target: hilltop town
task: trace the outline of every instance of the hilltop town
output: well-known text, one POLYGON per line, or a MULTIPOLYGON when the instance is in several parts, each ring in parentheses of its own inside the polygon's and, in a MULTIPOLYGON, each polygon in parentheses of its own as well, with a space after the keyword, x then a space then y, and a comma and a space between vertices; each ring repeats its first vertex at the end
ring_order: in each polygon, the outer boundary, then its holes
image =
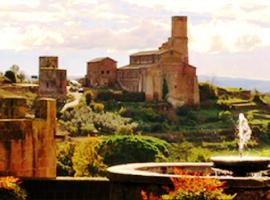
POLYGON ((79 80, 68 80, 66 67, 59 66, 58 56, 39 56, 39 75, 27 81, 17 66, 13 66, 0 76, 0 156, 0 174, 31 178, 37 178, 54 179, 58 176, 94 177, 107 175, 107 167, 114 165, 135 162, 146 162, 181 161, 202 162, 209 161, 211 155, 219 152, 230 151, 235 153, 237 144, 235 138, 237 127, 236 123, 239 113, 245 113, 253 130, 252 140, 247 146, 256 148, 258 152, 263 152, 265 144, 270 141, 270 95, 239 88, 224 88, 205 82, 200 84, 197 78, 196 67, 189 63, 187 28, 187 16, 174 16, 171 20, 171 34, 168 39, 156 49, 149 51, 142 51, 131 54, 129 58, 129 64, 125 66, 117 66, 117 61, 105 55, 85 61, 86 75, 79 80))

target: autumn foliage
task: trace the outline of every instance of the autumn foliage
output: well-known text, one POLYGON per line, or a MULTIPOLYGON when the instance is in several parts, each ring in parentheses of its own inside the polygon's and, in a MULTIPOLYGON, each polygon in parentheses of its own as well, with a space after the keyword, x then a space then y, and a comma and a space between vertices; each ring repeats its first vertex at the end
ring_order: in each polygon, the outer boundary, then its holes
POLYGON ((12 177, 0 177, 0 199, 3 200, 24 200, 26 199, 26 195, 25 191, 21 188, 19 186, 20 182, 18 178, 12 177))
POLYGON ((224 193, 225 183, 213 178, 202 177, 203 174, 199 172, 190 172, 177 169, 174 170, 176 175, 181 175, 181 178, 171 178, 172 183, 174 188, 171 190, 168 188, 164 187, 167 192, 167 194, 160 196, 156 196, 152 193, 148 194, 146 191, 141 191, 142 200, 230 200, 234 199, 235 195, 228 195, 224 193))

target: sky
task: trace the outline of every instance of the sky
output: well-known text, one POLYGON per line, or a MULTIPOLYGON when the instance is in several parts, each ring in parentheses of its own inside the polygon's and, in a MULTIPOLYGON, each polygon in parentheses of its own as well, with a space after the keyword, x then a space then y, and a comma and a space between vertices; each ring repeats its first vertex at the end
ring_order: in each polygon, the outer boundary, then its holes
POLYGON ((15 63, 28 75, 38 74, 38 57, 46 55, 59 56, 59 66, 68 70, 68 75, 84 75, 86 71, 86 62, 94 58, 108 56, 118 61, 118 67, 128 64, 130 54, 138 51, 158 48, 170 35, 172 16, 188 16, 189 58, 189 63, 197 67, 197 74, 202 75, 237 77, 255 79, 270 79, 270 0, 173 0, 56 0, 12 0, 6 1, 0 0, 0 71, 4 72, 15 63))

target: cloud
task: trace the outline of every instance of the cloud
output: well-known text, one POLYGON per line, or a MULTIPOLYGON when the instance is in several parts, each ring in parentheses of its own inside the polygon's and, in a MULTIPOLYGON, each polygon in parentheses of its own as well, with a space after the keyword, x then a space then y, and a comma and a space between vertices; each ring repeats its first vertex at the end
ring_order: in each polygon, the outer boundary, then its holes
POLYGON ((189 46, 192 51, 210 53, 255 51, 258 48, 270 46, 270 41, 269 37, 270 31, 270 2, 267 0, 240 0, 236 1, 230 0, 225 1, 207 0, 203 1, 197 0, 183 0, 179 3, 174 0, 122 0, 118 1, 98 0, 65 0, 51 1, 31 0, 27 1, 12 0, 0 2, 0 19, 2 23, 0 28, 1 42, 0 49, 28 50, 51 49, 59 49, 63 50, 68 49, 80 50, 89 49, 102 49, 109 52, 126 51, 128 52, 140 49, 156 48, 169 37, 170 23, 170 15, 189 14, 189 37, 190 41, 189 46))
POLYGON ((190 46, 193 51, 202 52, 220 53, 221 52, 238 52, 253 51, 258 48, 270 46, 270 38, 266 36, 270 34, 270 28, 262 27, 258 25, 240 21, 228 20, 212 20, 211 22, 203 23, 195 26, 191 26, 190 41, 190 46))

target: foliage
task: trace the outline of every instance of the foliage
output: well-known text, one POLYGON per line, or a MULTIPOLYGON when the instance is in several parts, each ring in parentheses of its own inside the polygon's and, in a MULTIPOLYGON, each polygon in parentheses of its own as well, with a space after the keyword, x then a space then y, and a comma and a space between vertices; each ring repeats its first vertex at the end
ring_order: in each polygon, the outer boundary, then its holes
POLYGON ((90 104, 94 99, 94 92, 93 94, 92 90, 88 90, 84 93, 86 104, 86 105, 90 105, 90 104))
POLYGON ((100 90, 96 92, 98 93, 97 94, 95 100, 98 101, 113 101, 130 102, 141 102, 145 101, 145 94, 142 92, 133 92, 123 91, 105 90, 100 90))
POLYGON ((232 120, 232 113, 229 111, 221 111, 221 113, 220 111, 218 115, 219 119, 220 119, 226 122, 227 121, 232 120))
POLYGON ((68 94, 67 96, 67 100, 66 103, 67 103, 71 102, 75 100, 75 98, 72 94, 68 94))
POLYGON ((169 127, 168 126, 168 121, 164 114, 160 113, 156 111, 151 107, 134 107, 130 106, 125 108, 122 107, 119 112, 121 116, 131 118, 138 123, 138 130, 145 132, 164 132, 168 131, 169 127))
POLYGON ((204 148, 200 146, 197 145, 199 144, 193 144, 190 142, 185 141, 177 144, 175 144, 171 146, 169 155, 170 155, 169 159, 173 161, 188 162, 206 162, 210 161, 211 152, 208 148, 204 148))
POLYGON ((181 178, 173 178, 171 179, 174 187, 174 190, 169 192, 169 194, 165 195, 162 196, 162 199, 165 200, 179 199, 184 200, 215 200, 219 199, 226 200, 231 200, 236 196, 234 195, 228 195, 224 193, 224 182, 222 182, 217 179, 210 179, 202 178, 201 175, 203 174, 196 172, 192 173, 187 171, 182 171, 178 169, 175 169, 175 173, 182 176, 181 178))
POLYGON ((16 83, 17 79, 16 81, 16 75, 13 71, 9 70, 6 71, 4 76, 10 81, 13 83, 16 83))
POLYGON ((169 144, 163 140, 158 139, 153 137, 145 136, 135 136, 133 135, 129 136, 125 135, 121 136, 122 135, 118 135, 105 139, 99 147, 99 152, 104 158, 104 163, 110 166, 113 165, 126 163, 139 162, 153 162, 159 160, 164 160, 168 155, 168 148, 169 144))
POLYGON ((92 102, 90 105, 91 109, 95 112, 101 113, 100 112, 104 111, 104 105, 102 103, 98 103, 92 102))
POLYGON ((123 126, 130 131, 127 132, 133 133, 137 127, 137 123, 131 122, 131 119, 120 116, 118 113, 106 112, 100 111, 102 112, 93 112, 92 109, 86 106, 81 106, 76 109, 70 110, 66 110, 61 117, 60 123, 64 126, 65 129, 73 135, 86 135, 84 130, 86 127, 88 131, 87 133, 88 135, 91 129, 93 134, 94 133, 113 134, 119 132, 119 129, 123 129, 123 126))
POLYGON ((212 99, 216 100, 218 98, 216 94, 216 89, 214 85, 207 83, 200 83, 199 86, 200 100, 203 101, 207 100, 212 99))
POLYGON ((163 79, 162 92, 162 99, 166 101, 168 96, 169 90, 168 86, 167 81, 166 79, 163 79))
POLYGON ((225 183, 213 178, 204 178, 200 177, 204 174, 197 172, 191 172, 180 170, 176 168, 174 173, 181 176, 181 178, 171 178, 174 187, 171 191, 168 187, 167 190, 167 194, 160 196, 156 196, 152 193, 148 194, 144 191, 141 191, 142 200, 232 200, 237 195, 229 195, 224 192, 225 183))
POLYGON ((96 148, 97 146, 100 142, 100 140, 96 138, 88 138, 88 139, 82 142, 75 147, 74 155, 73 155, 72 159, 73 167, 75 171, 75 176, 89 176, 93 177, 98 176, 104 176, 106 171, 106 166, 103 162, 103 161, 102 157, 98 154, 96 148))
POLYGON ((20 82, 24 82, 24 81, 26 77, 25 73, 22 71, 20 71, 20 69, 18 65, 12 65, 10 68, 10 70, 7 70, 5 73, 5 77, 13 83, 20 82))
POLYGON ((73 176, 75 172, 74 171, 72 162, 72 158, 74 153, 75 147, 75 143, 67 142, 63 143, 61 143, 57 144, 56 152, 57 162, 57 175, 60 176, 73 176))
POLYGON ((26 192, 19 186, 20 182, 19 179, 12 177, 0 177, 0 199, 3 200, 25 200, 26 198, 26 192))

